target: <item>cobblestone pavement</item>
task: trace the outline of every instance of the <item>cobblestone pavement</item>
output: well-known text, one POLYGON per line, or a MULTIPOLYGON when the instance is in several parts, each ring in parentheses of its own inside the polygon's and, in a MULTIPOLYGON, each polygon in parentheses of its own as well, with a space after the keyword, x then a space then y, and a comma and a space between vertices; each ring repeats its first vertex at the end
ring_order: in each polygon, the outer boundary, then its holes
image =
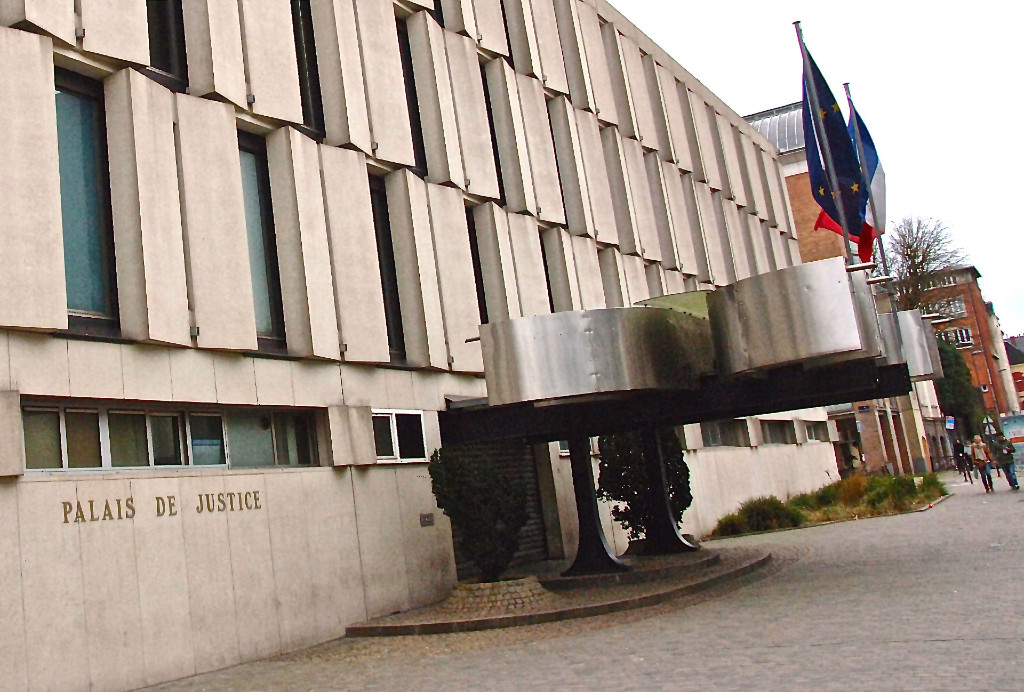
POLYGON ((762 689, 777 690, 1024 690, 1024 671, 1017 669, 1024 653, 1024 493, 1010 493, 1004 479, 996 479, 996 494, 984 495, 979 484, 959 485, 951 473, 944 478, 955 496, 926 512, 722 541, 714 546, 769 546, 778 558, 774 567, 741 585, 639 611, 544 625, 487 632, 364 640, 344 640, 269 661, 253 663, 163 686, 161 690, 504 690, 537 689, 681 690, 762 689))

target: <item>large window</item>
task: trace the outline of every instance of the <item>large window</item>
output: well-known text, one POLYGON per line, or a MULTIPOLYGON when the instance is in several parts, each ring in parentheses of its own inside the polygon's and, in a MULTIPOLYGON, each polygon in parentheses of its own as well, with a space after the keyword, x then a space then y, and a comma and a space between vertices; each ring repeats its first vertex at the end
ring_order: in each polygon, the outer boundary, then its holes
POLYGON ((763 444, 797 444, 794 424, 792 420, 762 420, 760 423, 763 444))
POLYGON ((26 468, 32 470, 79 469, 102 469, 231 465, 237 467, 282 466, 308 466, 317 464, 315 425, 310 411, 287 411, 271 409, 234 409, 206 411, 132 409, 130 405, 111 405, 39 404, 23 408, 26 468))
POLYGON ((323 107, 314 37, 314 32, 310 0, 291 0, 293 28, 297 59, 300 90, 304 124, 310 129, 315 136, 322 138, 325 133, 325 128, 323 107))
POLYGON ((750 447, 749 431, 745 419, 713 421, 701 423, 701 429, 704 447, 718 447, 722 446, 745 447, 750 447))
POLYGON ((804 421, 806 436, 808 441, 815 441, 826 442, 830 441, 828 426, 827 421, 804 421))
POLYGON ((150 75, 166 86, 179 91, 184 91, 188 84, 188 74, 182 4, 182 0, 146 0, 149 35, 150 65, 161 73, 150 75))
POLYGON ((256 321, 256 328, 260 350, 283 352, 285 348, 285 335, 281 289, 265 140, 249 133, 238 132, 247 238, 256 321))
POLYGON ((372 213, 374 222, 376 245, 385 311, 386 328, 391 362, 403 364, 406 360, 406 349, 399 294, 397 272, 384 179, 370 175, 369 180, 372 213))
POLYGON ((423 415, 421 411, 385 410, 372 410, 372 424, 377 459, 383 461, 397 461, 401 462, 426 460, 426 446, 423 428, 423 415))
POLYGON ((66 286, 70 326, 72 330, 94 334, 117 335, 118 319, 111 211, 108 172, 103 89, 101 84, 58 68, 55 72, 55 90, 59 169, 66 286))

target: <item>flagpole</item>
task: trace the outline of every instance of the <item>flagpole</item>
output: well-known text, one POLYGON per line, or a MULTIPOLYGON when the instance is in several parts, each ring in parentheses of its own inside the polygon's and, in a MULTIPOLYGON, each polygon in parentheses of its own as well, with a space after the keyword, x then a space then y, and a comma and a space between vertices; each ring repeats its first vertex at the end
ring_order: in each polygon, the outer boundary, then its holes
POLYGON ((844 256, 847 266, 851 266, 850 245, 850 234, 845 222, 846 218, 841 192, 835 172, 829 144, 827 139, 820 111, 820 107, 813 79, 807 80, 811 72, 809 68, 809 58, 804 44, 800 21, 793 22, 797 35, 802 57, 804 76, 804 88, 807 89, 810 105, 813 111, 812 117, 817 133, 817 140, 821 147, 827 175, 832 194, 841 218, 837 220, 842 230, 844 256))
MULTIPOLYGON (((858 159, 861 164, 860 168, 862 181, 865 186, 874 222, 878 224, 879 220, 873 192, 871 189, 870 182, 867 178, 867 172, 864 168, 865 160, 864 149, 859 127, 859 119, 852 100, 849 84, 848 82, 843 84, 847 98, 854 130, 854 138, 857 149, 858 159)), ((878 250, 884 276, 890 276, 882 238, 883 228, 876 228, 878 250)))

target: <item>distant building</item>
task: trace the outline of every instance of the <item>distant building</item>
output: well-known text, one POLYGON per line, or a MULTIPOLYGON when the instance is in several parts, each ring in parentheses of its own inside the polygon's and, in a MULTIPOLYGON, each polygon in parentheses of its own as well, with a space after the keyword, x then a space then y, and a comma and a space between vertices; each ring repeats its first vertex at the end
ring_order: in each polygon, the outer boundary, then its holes
MULTIPOLYGON (((896 399, 857 402, 829 407, 830 419, 835 421, 842 441, 837 444, 841 464, 851 471, 863 464, 869 472, 885 468, 897 472, 924 469, 926 459, 930 467, 950 456, 950 448, 933 383, 923 382, 915 385, 916 396, 896 399)), ((842 255, 842 236, 827 230, 813 230, 820 208, 811 195, 806 155, 801 101, 746 116, 747 121, 778 148, 780 165, 785 181, 802 261, 809 262, 842 255)))
POLYGON ((1012 380, 1017 399, 1018 407, 1024 409, 1024 350, 1016 346, 1015 343, 1020 343, 1024 344, 1024 337, 1010 337, 1005 342, 1005 346, 1012 380))

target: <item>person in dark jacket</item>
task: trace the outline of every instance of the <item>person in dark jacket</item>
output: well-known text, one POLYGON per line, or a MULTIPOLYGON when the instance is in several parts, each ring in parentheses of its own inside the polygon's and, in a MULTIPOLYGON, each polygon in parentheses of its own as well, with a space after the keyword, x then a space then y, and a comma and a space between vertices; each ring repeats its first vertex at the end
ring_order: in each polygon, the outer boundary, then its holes
POLYGON ((993 440, 990 448, 993 456, 1002 469, 1009 484, 1013 490, 1019 490, 1019 486, 1013 456, 1015 449, 1012 443, 1000 432, 993 440))
POLYGON ((968 481, 973 484, 972 470, 968 461, 965 451, 965 446, 963 442, 960 438, 956 438, 953 443, 953 451, 954 461, 957 471, 963 475, 965 482, 968 481))

